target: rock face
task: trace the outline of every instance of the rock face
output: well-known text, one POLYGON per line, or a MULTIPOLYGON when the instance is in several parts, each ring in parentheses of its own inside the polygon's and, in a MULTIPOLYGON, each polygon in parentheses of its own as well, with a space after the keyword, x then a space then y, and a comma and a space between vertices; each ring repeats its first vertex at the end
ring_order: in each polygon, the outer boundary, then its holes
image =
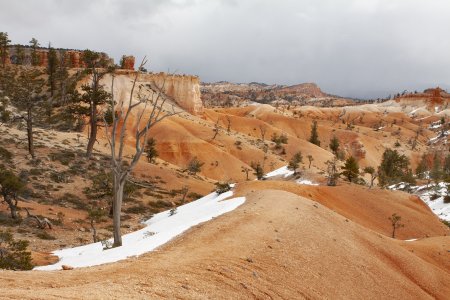
POLYGON ((183 75, 169 75, 165 73, 160 73, 156 74, 141 74, 140 80, 154 83, 159 88, 163 87, 163 92, 177 103, 180 107, 193 114, 201 114, 203 111, 203 103, 201 99, 200 86, 200 81, 197 76, 183 75))
POLYGON ((421 93, 410 93, 396 96, 394 101, 406 104, 410 104, 414 102, 423 102, 427 104, 431 108, 437 105, 442 105, 446 104, 450 102, 450 94, 445 91, 439 87, 434 88, 430 88, 425 90, 421 93))
POLYGON ((123 58, 123 62, 122 69, 129 70, 134 70, 135 61, 135 57, 133 56, 124 56, 123 58))

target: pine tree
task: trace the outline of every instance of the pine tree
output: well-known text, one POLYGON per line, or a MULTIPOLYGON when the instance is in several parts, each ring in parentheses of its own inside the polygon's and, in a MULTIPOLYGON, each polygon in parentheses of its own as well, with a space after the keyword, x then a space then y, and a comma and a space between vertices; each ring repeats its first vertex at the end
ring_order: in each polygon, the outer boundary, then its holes
POLYGON ((146 148, 145 150, 147 157, 148 162, 153 163, 155 162, 155 158, 158 157, 158 152, 156 149, 156 141, 153 137, 148 139, 146 148))
POLYGON ((338 138, 334 135, 330 142, 329 146, 334 155, 337 155, 340 145, 338 138))
POLYGON ((299 168, 299 164, 301 163, 303 158, 301 153, 300 151, 296 153, 295 153, 289 162, 288 167, 288 169, 294 171, 294 175, 298 174, 297 173, 297 169, 299 168))
POLYGON ((37 53, 37 49, 39 46, 40 45, 37 39, 33 38, 32 38, 29 43, 32 50, 31 53, 31 62, 32 66, 36 66, 39 65, 40 61, 40 60, 37 53))
POLYGON ((3 68, 5 68, 7 58, 8 54, 8 47, 11 41, 8 37, 8 33, 6 32, 0 32, 0 58, 2 65, 3 68))
POLYGON ((309 142, 318 146, 320 146, 320 142, 318 138, 318 129, 317 122, 318 121, 314 120, 312 125, 311 128, 311 135, 309 141, 309 142))
POLYGON ((344 166, 341 168, 344 170, 341 174, 346 177, 348 181, 353 182, 358 178, 359 174, 359 167, 358 163, 354 157, 352 156, 350 156, 345 162, 344 166))

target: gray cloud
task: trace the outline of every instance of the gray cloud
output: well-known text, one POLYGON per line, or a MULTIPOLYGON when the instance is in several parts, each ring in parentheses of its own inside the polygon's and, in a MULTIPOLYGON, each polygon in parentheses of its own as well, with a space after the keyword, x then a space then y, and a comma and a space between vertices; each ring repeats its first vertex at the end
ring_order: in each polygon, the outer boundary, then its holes
POLYGON ((160 71, 168 70, 199 75, 203 81, 226 80, 236 82, 260 81, 269 83, 292 84, 303 82, 317 82, 326 92, 357 97, 377 97, 404 90, 418 90, 437 85, 450 88, 450 39, 446 38, 450 22, 450 2, 443 0, 281 0, 231 0, 170 0, 81 0, 77 1, 61 0, 0 0, 0 31, 7 31, 14 42, 26 43, 34 36, 44 44, 50 41, 57 47, 78 48, 88 48, 107 52, 117 59, 123 54, 134 54, 139 60, 144 54, 150 57, 149 69, 160 71))

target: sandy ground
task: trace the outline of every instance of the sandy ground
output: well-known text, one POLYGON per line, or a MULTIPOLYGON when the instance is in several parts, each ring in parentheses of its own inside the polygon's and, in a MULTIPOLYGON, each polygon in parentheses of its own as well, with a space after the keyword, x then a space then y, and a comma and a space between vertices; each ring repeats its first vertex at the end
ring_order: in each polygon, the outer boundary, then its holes
POLYGON ((450 254, 444 250, 450 248, 450 237, 437 237, 418 242, 406 242, 395 240, 365 228, 318 203, 288 192, 276 190, 262 190, 249 193, 245 204, 234 211, 209 222, 197 226, 159 250, 142 256, 114 264, 68 271, 40 272, 36 271, 24 272, 2 271, 0 293, 4 299, 151 299, 159 298, 182 299, 246 299, 250 298, 275 299, 331 298, 336 299, 445 299, 450 292, 450 275, 448 265, 440 262, 450 259, 450 254))

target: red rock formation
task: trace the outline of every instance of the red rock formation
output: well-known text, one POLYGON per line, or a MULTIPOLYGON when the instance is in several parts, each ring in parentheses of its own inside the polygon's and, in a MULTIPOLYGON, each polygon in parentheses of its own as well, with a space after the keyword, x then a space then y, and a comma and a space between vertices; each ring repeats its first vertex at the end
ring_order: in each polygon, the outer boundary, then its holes
POLYGON ((135 61, 135 57, 133 56, 124 56, 123 59, 122 65, 122 69, 130 70, 134 70, 135 61))
POLYGON ((39 66, 44 67, 46 67, 48 64, 48 51, 38 51, 37 54, 39 58, 39 66))

